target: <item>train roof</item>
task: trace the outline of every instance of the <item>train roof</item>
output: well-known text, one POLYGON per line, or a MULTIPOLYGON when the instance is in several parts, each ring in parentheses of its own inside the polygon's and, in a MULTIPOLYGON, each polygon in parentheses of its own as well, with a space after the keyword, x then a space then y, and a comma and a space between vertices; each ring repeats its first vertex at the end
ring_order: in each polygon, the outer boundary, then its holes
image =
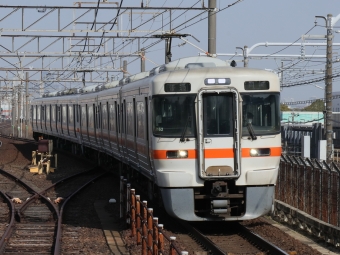
POLYGON ((164 72, 171 71, 190 69, 206 68, 217 67, 230 67, 228 63, 220 59, 204 56, 196 56, 194 57, 187 57, 178 59, 171 62, 154 68, 150 71, 138 73, 122 79, 118 81, 113 81, 105 84, 88 86, 83 88, 73 89, 69 89, 57 92, 45 93, 42 97, 52 97, 65 95, 96 92, 112 88, 119 86, 123 86, 132 82, 156 75, 164 72))

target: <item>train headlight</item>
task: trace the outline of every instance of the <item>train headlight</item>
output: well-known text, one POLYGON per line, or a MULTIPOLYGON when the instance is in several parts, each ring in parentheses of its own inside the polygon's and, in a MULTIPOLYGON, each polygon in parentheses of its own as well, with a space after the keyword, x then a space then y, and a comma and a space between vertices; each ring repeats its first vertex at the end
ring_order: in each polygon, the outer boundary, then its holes
POLYGON ((180 158, 187 158, 188 156, 188 151, 184 150, 180 150, 179 152, 178 150, 178 154, 180 158))
POLYGON ((176 151, 167 151, 166 154, 167 158, 187 158, 188 156, 188 151, 186 150, 180 150, 176 151))
POLYGON ((251 149, 250 152, 250 156, 255 157, 259 155, 258 150, 256 149, 251 149))
POLYGON ((250 149, 250 153, 249 151, 251 157, 266 156, 270 156, 270 148, 265 148, 255 149, 254 148, 250 149))
POLYGON ((205 82, 205 85, 230 85, 231 83, 231 82, 230 78, 206 78, 204 82, 205 82))

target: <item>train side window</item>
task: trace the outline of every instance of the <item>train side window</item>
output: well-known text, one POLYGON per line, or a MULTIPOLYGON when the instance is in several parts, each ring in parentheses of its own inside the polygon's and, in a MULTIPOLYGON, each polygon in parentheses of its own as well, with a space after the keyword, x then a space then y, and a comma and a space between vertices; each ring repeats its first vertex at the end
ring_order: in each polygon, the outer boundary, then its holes
POLYGON ((60 122, 61 120, 61 107, 59 106, 57 106, 57 121, 60 122))
POLYGON ((93 123, 94 121, 93 126, 95 128, 97 128, 97 118, 98 114, 97 113, 98 109, 97 105, 96 107, 94 103, 93 106, 93 123))
POLYGON ((134 137, 137 137, 137 132, 136 117, 136 102, 134 97, 133 100, 133 123, 134 133, 134 137))
POLYGON ((69 105, 68 108, 69 106, 68 112, 69 112, 68 116, 69 122, 69 124, 73 124, 73 116, 74 118, 73 113, 73 105, 69 105))
POLYGON ((40 121, 41 119, 41 106, 37 106, 37 120, 40 121))
POLYGON ((44 120, 45 120, 45 115, 44 106, 41 106, 41 119, 44 120))
POLYGON ((94 128, 94 107, 95 106, 91 105, 86 106, 88 107, 87 115, 88 117, 87 119, 88 123, 88 127, 90 128, 94 128))
POLYGON ((37 118, 36 110, 36 106, 31 107, 33 108, 32 113, 33 111, 33 120, 36 120, 37 118))
POLYGON ((87 117, 85 116, 87 116, 86 111, 87 113, 87 109, 86 105, 82 105, 84 106, 81 106, 81 126, 85 128, 86 128, 87 121, 87 117))
POLYGON ((62 112, 61 119, 63 124, 66 124, 67 122, 67 108, 66 107, 68 106, 64 105, 62 107, 62 112))
POLYGON ((98 107, 99 107, 98 112, 98 128, 101 129, 102 127, 102 104, 100 103, 98 107))
POLYGON ((117 112, 116 108, 118 107, 115 107, 117 103, 115 101, 115 104, 110 104, 109 113, 109 125, 110 123, 109 128, 111 130, 116 130, 116 124, 117 112))
POLYGON ((131 102, 127 102, 126 105, 126 115, 127 120, 126 127, 126 133, 129 135, 133 135, 134 128, 133 121, 134 114, 133 111, 133 103, 131 102))
POLYGON ((79 123, 81 114, 81 107, 82 106, 78 105, 77 110, 77 123, 79 123))
POLYGON ((122 130, 121 128, 122 133, 126 133, 126 102, 125 99, 122 105, 122 117, 121 121, 122 125, 122 130))
POLYGON ((108 121, 107 108, 107 104, 108 103, 102 105, 102 129, 107 130, 108 128, 108 124, 107 126, 108 121))
POLYGON ((73 123, 76 124, 74 123, 78 122, 78 114, 77 110, 78 108, 76 104, 74 104, 73 107, 73 123))
POLYGON ((118 133, 121 133, 121 129, 120 125, 121 121, 120 122, 121 118, 120 114, 119 103, 118 105, 115 101, 116 107, 116 116, 117 116, 116 120, 118 133))
POLYGON ((56 120, 56 116, 55 111, 56 113, 55 106, 56 105, 52 105, 51 108, 51 119, 54 123, 56 120))
POLYGON ((50 120, 50 105, 47 105, 46 108, 46 121, 49 122, 50 120))
POLYGON ((145 133, 144 124, 144 119, 143 121, 144 115, 144 110, 145 112, 144 106, 144 102, 137 102, 137 137, 143 139, 144 139, 144 131, 145 133))
POLYGON ((146 140, 149 141, 149 120, 148 105, 148 99, 149 98, 145 97, 145 110, 144 108, 145 119, 141 121, 145 121, 144 125, 142 126, 145 127, 146 140))

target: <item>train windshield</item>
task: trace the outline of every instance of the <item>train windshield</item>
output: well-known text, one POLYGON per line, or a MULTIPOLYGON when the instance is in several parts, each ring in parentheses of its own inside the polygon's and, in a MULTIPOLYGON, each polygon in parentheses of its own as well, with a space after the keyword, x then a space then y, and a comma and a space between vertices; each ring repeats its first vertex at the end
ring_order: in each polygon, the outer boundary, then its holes
POLYGON ((170 137, 194 137, 196 132, 195 104, 196 94, 188 95, 182 95, 175 95, 157 96, 153 97, 153 133, 155 136, 170 137))
POLYGON ((242 136, 254 136, 263 135, 276 134, 280 132, 280 113, 279 115, 280 108, 279 93, 252 93, 250 94, 244 93, 241 94, 243 100, 242 105, 243 105, 242 112, 243 119, 242 120, 242 136))

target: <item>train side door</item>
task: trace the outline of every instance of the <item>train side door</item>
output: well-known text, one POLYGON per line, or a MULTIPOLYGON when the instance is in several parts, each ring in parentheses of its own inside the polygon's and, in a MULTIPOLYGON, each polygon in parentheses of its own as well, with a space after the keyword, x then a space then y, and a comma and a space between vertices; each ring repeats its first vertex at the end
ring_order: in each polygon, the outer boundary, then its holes
POLYGON ((149 129, 148 120, 148 98, 143 96, 139 96, 138 98, 137 96, 136 109, 136 125, 137 133, 136 142, 138 158, 140 166, 140 167, 146 171, 150 171, 151 170, 151 166, 149 154, 149 136, 148 127, 149 129))
POLYGON ((238 121, 237 115, 238 111, 238 99, 237 92, 230 89, 226 90, 220 89, 204 89, 199 92, 198 97, 198 110, 199 118, 198 122, 199 126, 199 143, 200 177, 205 178, 237 177, 240 173, 239 168, 240 157, 238 121))

